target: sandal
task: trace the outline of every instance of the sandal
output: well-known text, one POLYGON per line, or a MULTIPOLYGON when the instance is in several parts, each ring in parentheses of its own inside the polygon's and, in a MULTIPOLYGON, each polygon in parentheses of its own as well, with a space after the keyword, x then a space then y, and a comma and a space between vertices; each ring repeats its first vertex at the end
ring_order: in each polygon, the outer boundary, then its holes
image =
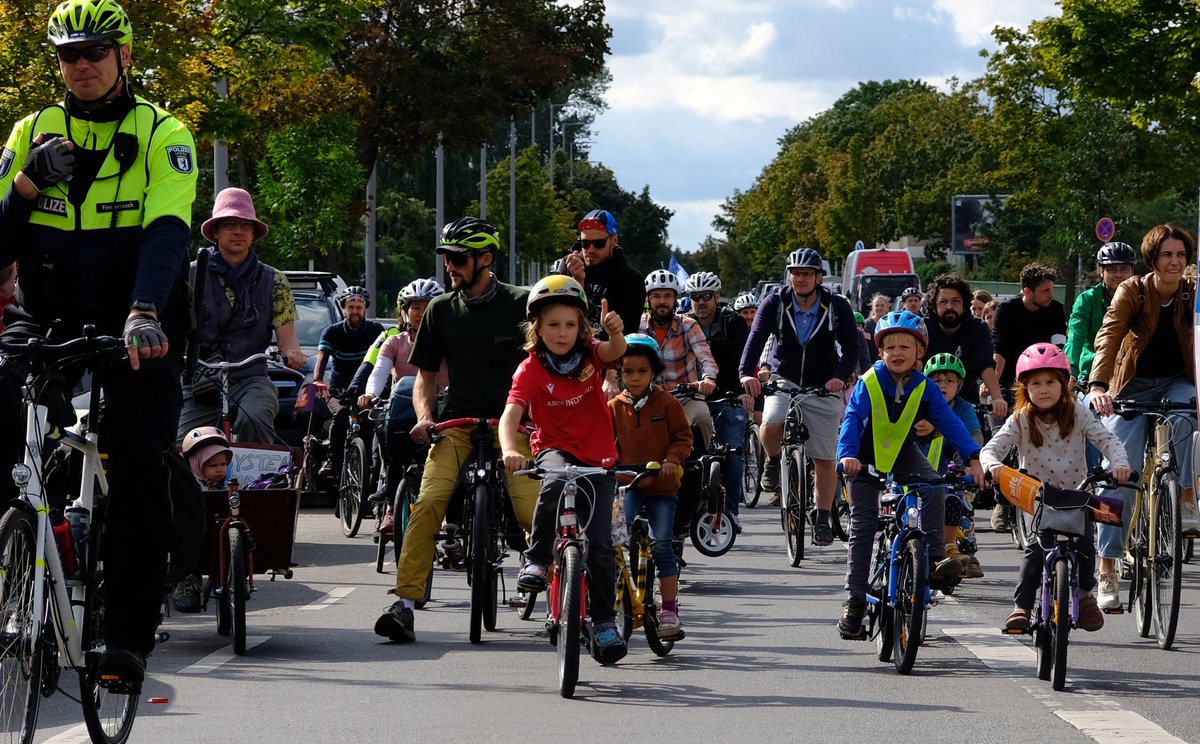
POLYGON ((520 571, 517 578, 517 586, 523 590, 539 592, 546 590, 546 581, 547 567, 529 562, 527 562, 520 571))
POLYGON ((1030 610, 1016 607, 1005 621, 1004 630, 1008 632, 1028 632, 1030 625, 1030 610))

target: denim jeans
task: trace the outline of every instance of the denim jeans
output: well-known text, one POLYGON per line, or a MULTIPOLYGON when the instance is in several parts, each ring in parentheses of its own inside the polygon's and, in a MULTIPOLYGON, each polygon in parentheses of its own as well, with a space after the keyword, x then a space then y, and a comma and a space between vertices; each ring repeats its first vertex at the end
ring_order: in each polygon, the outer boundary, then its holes
POLYGON ((645 509, 651 543, 651 551, 658 576, 676 576, 680 573, 676 556, 672 547, 672 534, 678 501, 672 496, 645 496, 635 488, 625 492, 625 511, 627 524, 631 525, 640 510, 645 509))
MULTIPOLYGON (((711 407, 715 426, 715 436, 718 443, 740 448, 745 444, 747 413, 741 405, 720 404, 711 407)), ((742 500, 744 487, 743 483, 744 453, 730 453, 727 458, 724 475, 726 494, 726 511, 736 515, 739 511, 739 505, 742 500)))
MULTIPOLYGON (((1150 402, 1166 400, 1185 402, 1196 396, 1196 390, 1191 380, 1182 375, 1169 378, 1134 378, 1120 391, 1118 399, 1150 402)), ((1128 421, 1115 414, 1104 418, 1104 425, 1123 442, 1132 469, 1140 473, 1144 465, 1144 453, 1146 434, 1146 417, 1140 416, 1128 421)), ((1134 494, 1130 489, 1104 490, 1104 495, 1122 500, 1125 504, 1122 528, 1101 523, 1097 525, 1098 555, 1103 558, 1120 558, 1124 553, 1123 547, 1129 526, 1134 494)), ((1193 482, 1192 445, 1191 436, 1195 428, 1194 420, 1186 416, 1171 417, 1172 435, 1181 488, 1190 487, 1193 482)), ((1110 465, 1106 460, 1104 464, 1107 469, 1110 465)))

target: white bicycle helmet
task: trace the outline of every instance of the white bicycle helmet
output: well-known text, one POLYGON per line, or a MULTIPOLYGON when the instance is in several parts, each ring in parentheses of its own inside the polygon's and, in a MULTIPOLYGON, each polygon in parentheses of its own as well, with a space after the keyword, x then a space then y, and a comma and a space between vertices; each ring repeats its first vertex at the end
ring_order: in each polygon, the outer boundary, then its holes
POLYGON ((444 293, 444 288, 436 280, 421 278, 411 282, 402 289, 400 297, 401 306, 406 306, 413 301, 430 300, 444 293))
POLYGON ((744 309, 749 308, 757 308, 759 305, 758 299, 751 293, 747 292, 738 295, 734 302, 733 307, 734 310, 739 312, 744 309))
POLYGON ((664 269, 658 269, 648 274, 645 279, 645 285, 647 294, 653 290, 664 289, 674 290, 677 294, 682 294, 682 288, 678 278, 672 273, 664 269))
POLYGON ((722 288, 721 279, 713 272, 701 271, 690 275, 687 280, 684 286, 684 292, 690 295, 694 293, 711 291, 719 293, 722 288))

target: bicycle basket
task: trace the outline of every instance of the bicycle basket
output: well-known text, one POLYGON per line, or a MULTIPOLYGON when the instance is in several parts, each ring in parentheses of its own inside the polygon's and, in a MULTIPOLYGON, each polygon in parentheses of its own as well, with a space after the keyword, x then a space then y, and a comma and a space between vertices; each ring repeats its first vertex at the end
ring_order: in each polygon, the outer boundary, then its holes
POLYGON ((1045 531, 1079 537, 1084 536, 1090 512, 1089 503, 1091 496, 1090 492, 1056 488, 1050 485, 1045 485, 1038 500, 1033 522, 1034 531, 1045 531))

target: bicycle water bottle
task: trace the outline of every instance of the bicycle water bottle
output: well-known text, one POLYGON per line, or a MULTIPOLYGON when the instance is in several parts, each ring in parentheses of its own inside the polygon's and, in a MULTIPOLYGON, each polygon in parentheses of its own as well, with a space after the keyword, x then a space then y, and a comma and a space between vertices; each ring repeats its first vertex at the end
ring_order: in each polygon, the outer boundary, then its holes
POLYGON ((86 545, 90 522, 90 513, 82 504, 81 499, 76 499, 74 503, 66 509, 65 514, 71 528, 71 532, 79 569, 82 570, 86 560, 86 545))
POLYGON ((51 527, 54 535, 56 546, 59 554, 64 576, 70 577, 76 573, 78 569, 74 549, 72 542, 71 525, 61 514, 55 511, 50 514, 51 527))

